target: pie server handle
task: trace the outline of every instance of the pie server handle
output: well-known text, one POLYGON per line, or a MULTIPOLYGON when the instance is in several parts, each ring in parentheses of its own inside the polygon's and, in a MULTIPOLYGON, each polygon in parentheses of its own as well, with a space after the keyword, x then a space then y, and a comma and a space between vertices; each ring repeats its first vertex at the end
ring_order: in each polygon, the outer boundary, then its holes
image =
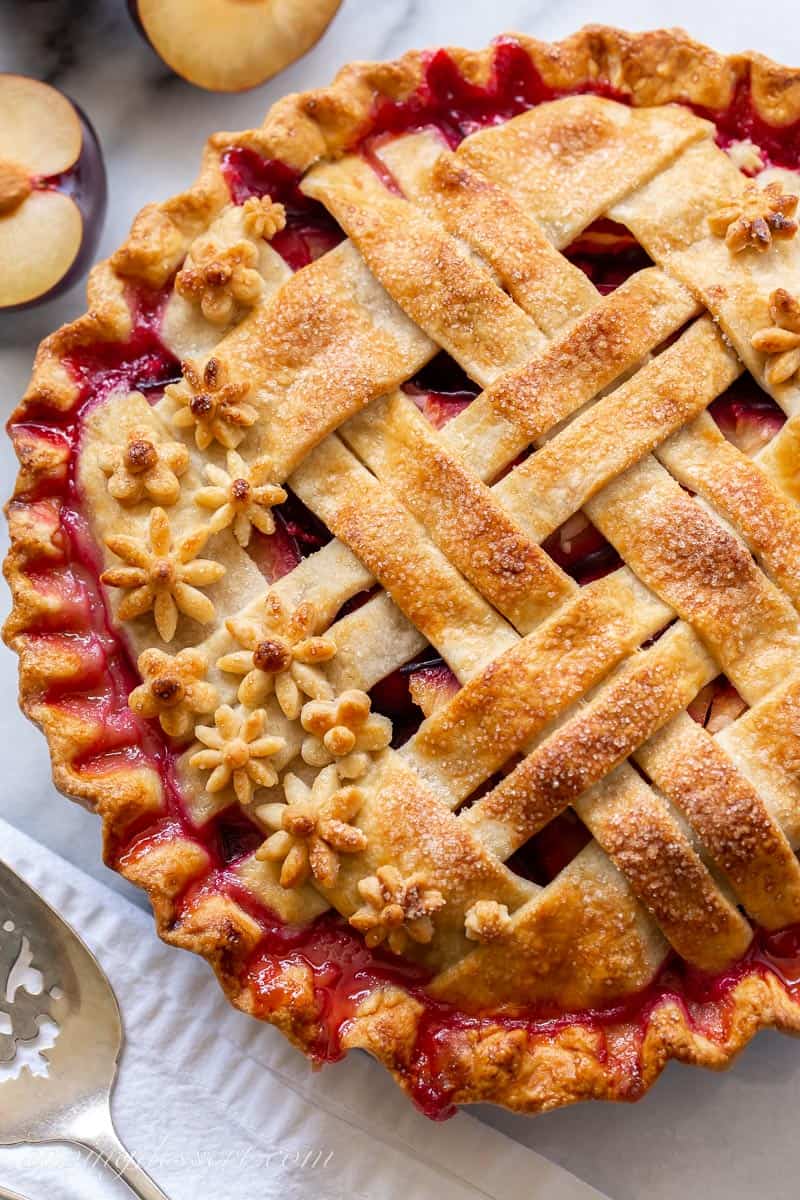
POLYGON ((93 1152, 109 1171, 122 1180, 139 1200, 169 1200, 169 1198, 130 1154, 116 1134, 109 1110, 98 1115, 97 1124, 88 1129, 82 1129, 80 1134, 69 1139, 93 1152))

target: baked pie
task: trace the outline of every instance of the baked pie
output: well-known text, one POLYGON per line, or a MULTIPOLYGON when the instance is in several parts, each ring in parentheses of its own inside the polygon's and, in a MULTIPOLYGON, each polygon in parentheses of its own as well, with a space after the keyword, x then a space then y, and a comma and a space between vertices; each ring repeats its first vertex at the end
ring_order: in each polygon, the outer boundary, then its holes
POLYGON ((236 1006, 275 1025, 319 1063, 359 1046, 377 1057, 430 1116, 479 1099, 531 1112, 584 1098, 637 1099, 671 1058, 720 1068, 765 1024, 800 1033, 800 341, 800 74, 753 54, 722 57, 675 30, 633 35, 594 26, 555 46, 509 35, 481 53, 449 50, 345 68, 331 88, 283 99, 256 130, 212 136, 195 186, 139 213, 127 243, 89 278, 89 314, 46 339, 10 431, 22 467, 8 512, 13 544, 5 567, 15 599, 5 638, 20 655, 22 706, 48 735, 57 786, 103 816, 107 863, 148 891, 163 938, 206 956, 236 1006))

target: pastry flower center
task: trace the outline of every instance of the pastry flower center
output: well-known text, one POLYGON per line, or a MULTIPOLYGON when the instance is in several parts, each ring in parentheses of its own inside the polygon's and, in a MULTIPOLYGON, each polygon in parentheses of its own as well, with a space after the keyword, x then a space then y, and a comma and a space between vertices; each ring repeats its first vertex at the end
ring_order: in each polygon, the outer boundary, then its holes
POLYGON ((246 505, 250 499, 251 490, 250 485, 246 479, 242 478, 236 478, 231 485, 231 498, 234 503, 240 505, 246 505))
POLYGON ((175 570, 173 562, 169 559, 165 558, 155 560, 151 569, 151 581, 154 587, 159 588, 171 588, 175 581, 175 570))
POLYGON ((216 406, 214 398, 206 392, 200 392, 192 397, 189 403, 189 407, 192 413, 196 417, 207 417, 213 412, 216 406))
POLYGON ((223 761, 232 769, 239 769, 243 767, 248 763, 250 756, 250 751, 246 742, 240 738, 233 738, 225 747, 223 754, 223 761))
POLYGON ((269 673, 275 673, 286 670, 292 662, 292 651, 284 642, 265 640, 259 643, 253 652, 253 663, 256 668, 269 673))
POLYGON ((183 684, 176 678, 165 676, 152 680, 151 690, 156 700, 162 705, 170 707, 182 702, 186 694, 183 684))
POLYGON ((154 468, 157 463, 157 453, 152 442, 142 439, 131 441, 127 448, 126 455, 126 466, 131 473, 140 474, 154 468))

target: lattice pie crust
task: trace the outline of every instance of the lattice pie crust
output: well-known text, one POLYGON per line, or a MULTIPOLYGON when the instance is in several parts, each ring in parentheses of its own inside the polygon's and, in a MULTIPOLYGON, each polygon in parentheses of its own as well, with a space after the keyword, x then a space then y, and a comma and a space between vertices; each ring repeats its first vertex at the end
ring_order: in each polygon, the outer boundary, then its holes
POLYGON ((366 1047, 431 1111, 484 1098, 529 1112, 582 1098, 639 1096, 670 1056, 720 1067, 764 1024, 800 1031, 800 1008, 774 934, 800 923, 800 458, 800 263, 795 172, 763 165, 753 128, 797 130, 800 76, 754 55, 723 59, 677 32, 631 35, 593 27, 554 47, 518 36, 482 53, 446 52, 469 97, 496 96, 497 114, 460 140, 426 116, 433 57, 349 66, 329 89, 282 100, 257 130, 211 137, 195 187, 138 215, 127 243, 90 276, 89 313, 42 343, 29 389, 10 426, 22 469, 8 512, 13 544, 5 567, 15 598, 5 637, 20 656, 22 706, 48 735, 57 785, 103 815, 109 863, 149 892, 162 937, 207 956, 235 1005, 271 1021, 317 1059, 366 1047), (294 274, 278 250, 291 210, 266 196, 232 197, 226 166, 234 150, 284 165, 347 237, 294 274), (401 745, 373 689, 429 645, 456 676, 401 745), (747 370, 789 419, 753 457, 727 439, 706 409, 747 370), (563 252, 601 218, 626 227, 653 262, 604 295, 563 252), (270 536, 290 492, 335 536, 267 587, 252 548, 270 536), (481 391, 454 419, 436 429, 402 387, 443 349, 481 391), (581 587, 541 544, 581 510, 619 554, 623 565, 581 587), (568 809, 589 832, 584 848, 543 885, 514 870, 512 856, 568 809), (741 696, 743 713, 715 734, 685 711, 722 672, 741 696), (145 355, 153 325, 184 373, 165 388, 130 390, 132 358, 145 355), (260 835, 246 853, 220 858, 216 831, 236 812, 260 835), (708 115, 730 112, 746 92, 752 118, 727 153, 708 115), (541 86, 540 100, 497 81, 511 60, 541 86), (394 136, 390 113, 421 111, 394 136), (379 114, 384 135, 364 142, 379 114), (102 369, 102 403, 91 380, 102 369))

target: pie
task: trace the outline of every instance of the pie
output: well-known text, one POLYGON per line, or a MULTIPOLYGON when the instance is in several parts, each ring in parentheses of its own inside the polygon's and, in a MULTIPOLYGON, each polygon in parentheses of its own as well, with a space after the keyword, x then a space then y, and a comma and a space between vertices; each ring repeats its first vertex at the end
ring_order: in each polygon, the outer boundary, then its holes
POLYGON ((6 571, 15 597, 5 636, 20 658, 22 707, 47 733, 58 787, 103 816, 107 863, 148 891, 163 938, 206 956, 237 1007, 274 1024, 319 1063, 361 1047, 377 1057, 431 1117, 476 1100, 533 1112, 585 1098, 637 1099, 670 1058, 720 1068, 764 1025, 800 1033, 800 397, 800 74, 753 54, 723 58, 677 31, 631 34, 593 26, 554 46, 510 35, 479 54, 455 49, 347 67, 330 88, 281 100, 258 129, 212 136, 195 186, 138 214, 127 242, 89 278, 89 313, 45 340, 10 430, 20 462, 6 571))

